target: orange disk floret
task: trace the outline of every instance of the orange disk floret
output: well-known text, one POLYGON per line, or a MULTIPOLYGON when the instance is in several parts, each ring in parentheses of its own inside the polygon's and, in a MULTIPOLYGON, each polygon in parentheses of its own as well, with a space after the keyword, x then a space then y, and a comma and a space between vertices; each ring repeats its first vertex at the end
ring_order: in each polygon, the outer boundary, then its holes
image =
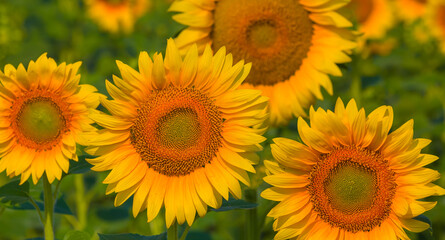
POLYGON ((308 187, 314 207, 321 218, 333 225, 352 232, 365 231, 369 231, 374 227, 380 225, 382 220, 388 217, 396 185, 394 175, 396 174, 388 168, 388 162, 378 153, 354 147, 346 147, 337 149, 326 155, 322 155, 320 159, 313 168, 310 174, 310 183, 308 187))
POLYGON ((210 99, 198 91, 193 89, 184 89, 172 87, 156 91, 148 99, 138 110, 138 117, 135 119, 134 124, 130 130, 131 133, 130 138, 132 144, 141 157, 143 161, 147 162, 148 166, 165 175, 170 176, 186 175, 212 161, 221 145, 221 133, 223 120, 220 112, 210 99))
POLYGON ((12 111, 10 116, 11 126, 20 144, 36 151, 50 150, 59 143, 64 133, 69 132, 71 125, 72 114, 69 110, 69 104, 65 102, 56 94, 43 90, 37 89, 35 90, 30 90, 27 95, 16 99, 11 106, 12 111))

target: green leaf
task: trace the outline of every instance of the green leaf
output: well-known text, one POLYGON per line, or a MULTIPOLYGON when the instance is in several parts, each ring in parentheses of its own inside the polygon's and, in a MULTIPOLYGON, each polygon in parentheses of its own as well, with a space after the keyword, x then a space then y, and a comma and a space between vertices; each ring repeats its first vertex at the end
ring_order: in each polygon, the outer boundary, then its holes
POLYGON ((93 158, 93 156, 88 155, 78 156, 78 160, 77 162, 72 160, 70 160, 70 167, 68 173, 69 174, 80 174, 85 173, 91 170, 92 165, 85 160, 87 158, 93 158))
POLYGON ((16 204, 23 203, 29 200, 29 184, 27 181, 20 185, 19 186, 20 180, 15 180, 8 183, 1 187, 0 188, 0 196, 1 200, 3 203, 7 202, 11 202, 12 204, 16 204))
MULTIPOLYGON (((60 214, 73 215, 72 211, 70 209, 64 199, 62 195, 57 201, 54 210, 54 212, 60 214)), ((12 206, 10 208, 18 210, 30 210, 35 209, 34 205, 33 205, 29 202, 25 202, 20 204, 12 206)), ((41 211, 44 211, 44 203, 41 201, 35 201, 36 205, 38 206, 41 211)))
POLYGON ((118 221, 122 220, 127 219, 130 217, 130 209, 132 205, 132 198, 128 199, 125 203, 118 207, 113 207, 115 206, 109 207, 99 207, 97 210, 96 215, 101 219, 109 222, 114 221, 118 221))
POLYGON ((167 238, 167 234, 165 233, 163 233, 159 235, 148 236, 144 236, 136 234, 126 233, 128 234, 98 234, 100 240, 166 240, 167 238))
POLYGON ((64 237, 63 240, 90 240, 91 238, 89 234, 85 232, 81 231, 71 231, 64 235, 64 237))
POLYGON ((209 210, 219 212, 223 211, 227 211, 241 209, 252 209, 257 207, 258 205, 257 203, 253 203, 245 201, 240 199, 238 200, 231 198, 230 198, 227 200, 229 201, 223 200, 222 205, 219 209, 209 208, 209 210))
POLYGON ((56 201, 54 212, 60 214, 73 215, 73 214, 66 202, 65 202, 63 194, 58 200, 57 198, 57 203, 56 201))
POLYGON ((426 230, 422 232, 418 233, 417 232, 418 240, 434 240, 433 234, 432 223, 430 219, 426 216, 422 214, 414 218, 416 220, 424 222, 430 225, 430 227, 426 230))
POLYGON ((210 234, 206 232, 198 231, 190 231, 187 235, 186 240, 210 240, 212 239, 210 234))

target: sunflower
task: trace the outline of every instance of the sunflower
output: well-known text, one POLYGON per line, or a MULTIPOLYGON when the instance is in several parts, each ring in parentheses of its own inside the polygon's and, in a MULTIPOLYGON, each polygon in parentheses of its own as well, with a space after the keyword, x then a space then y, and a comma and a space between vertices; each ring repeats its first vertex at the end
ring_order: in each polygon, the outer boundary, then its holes
POLYGON ((99 104, 99 95, 94 87, 90 85, 79 85, 80 75, 76 74, 82 63, 67 64, 63 63, 59 65, 52 59, 43 54, 35 61, 30 61, 27 71, 21 63, 17 69, 10 65, 5 65, 4 72, 0 71, 0 172, 6 171, 7 175, 12 177, 21 175, 21 183, 25 182, 31 175, 35 185, 45 172, 50 183, 56 178, 60 180, 63 172, 67 173, 69 168, 69 158, 77 161, 76 144, 84 142, 83 134, 87 131, 92 131, 96 129, 90 125, 92 121, 88 118, 89 110, 96 108, 99 104))
POLYGON ((445 0, 429 0, 428 3, 425 15, 425 21, 430 33, 439 41, 440 47, 443 53, 445 53, 445 0))
POLYGON ((393 119, 392 107, 382 105, 366 117, 364 109, 358 110, 355 101, 351 100, 345 108, 340 98, 335 105, 335 112, 310 109, 310 126, 302 119, 298 119, 298 131, 304 144, 285 138, 275 138, 271 147, 273 156, 277 162, 265 161, 270 174, 263 179, 272 186, 261 193, 262 197, 279 202, 267 215, 276 219, 273 226, 277 232, 275 239, 368 239, 408 239, 404 229, 414 232, 419 232, 427 229, 429 225, 413 218, 434 207, 436 203, 417 200, 433 195, 445 195, 445 189, 431 183, 440 177, 439 172, 423 167, 439 158, 435 156, 419 152, 431 142, 426 139, 413 139, 413 120, 409 121, 388 135, 393 119))
POLYGON ((229 53, 233 54, 235 60, 245 60, 253 63, 252 72, 241 87, 249 89, 260 89, 264 95, 270 98, 271 125, 285 125, 293 116, 306 116, 305 110, 316 98, 322 99, 321 86, 325 88, 330 95, 333 91, 332 84, 327 74, 338 76, 343 75, 335 63, 343 63, 351 61, 347 53, 357 45, 349 39, 354 38, 351 32, 345 28, 350 27, 351 23, 335 11, 348 3, 348 1, 336 0, 309 1, 303 0, 209 0, 197 1, 193 0, 176 0, 171 6, 169 11, 180 12, 172 18, 189 27, 182 31, 175 40, 179 49, 183 53, 193 44, 197 43, 199 52, 209 43, 214 51, 225 45, 229 53))
POLYGON ((353 13, 358 23, 358 28, 359 32, 363 34, 361 40, 362 42, 368 39, 379 39, 383 38, 388 30, 393 26, 395 21, 392 10, 392 6, 390 0, 352 0, 348 7, 353 13))
POLYGON ((398 14, 399 17, 403 20, 408 21, 406 22, 411 22, 414 20, 418 19, 424 15, 425 13, 426 7, 428 0, 396 0, 395 2, 398 14))
POLYGON ((94 165, 93 170, 98 171, 112 170, 103 182, 108 185, 106 193, 116 192, 115 206, 121 204, 133 195, 133 216, 147 208, 148 223, 156 217, 162 205, 165 206, 166 224, 168 228, 175 220, 181 224, 186 220, 189 225, 193 223, 196 212, 201 216, 205 215, 208 206, 219 209, 223 198, 228 199, 230 192, 236 199, 241 197, 240 181, 249 186, 249 178, 246 171, 255 172, 252 164, 259 160, 255 152, 262 149, 260 143, 266 139, 261 135, 265 130, 262 126, 268 115, 266 111, 267 99, 258 90, 237 89, 249 73, 252 64, 246 64, 242 61, 232 66, 233 60, 232 55, 226 55, 226 51, 223 47, 213 56, 211 49, 207 47, 200 59, 196 46, 190 48, 185 57, 181 57, 172 39, 167 44, 166 55, 164 61, 161 54, 155 54, 152 61, 146 52, 142 52, 139 57, 139 73, 121 62, 116 61, 123 79, 113 76, 114 85, 107 81, 106 86, 109 93, 114 100, 101 99, 102 105, 110 112, 111 116, 100 112, 92 113, 91 118, 104 128, 91 136, 90 147, 85 151, 99 157, 87 160, 94 165))
POLYGON ((142 16, 148 9, 150 5, 149 0, 85 0, 88 8, 88 14, 91 19, 95 20, 100 27, 112 33, 116 33, 122 30, 126 33, 132 32, 134 24, 138 18, 142 16))

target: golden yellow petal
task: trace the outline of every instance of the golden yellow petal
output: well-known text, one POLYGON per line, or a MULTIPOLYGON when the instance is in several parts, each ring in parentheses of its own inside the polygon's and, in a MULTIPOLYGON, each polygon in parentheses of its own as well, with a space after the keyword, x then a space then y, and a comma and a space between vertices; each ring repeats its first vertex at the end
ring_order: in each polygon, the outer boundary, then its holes
POLYGON ((216 197, 213 193, 214 192, 213 188, 209 182, 206 175, 205 174, 203 169, 198 169, 192 174, 194 178, 193 180, 196 191, 201 199, 208 205, 214 208, 219 208, 218 203, 216 197))
POLYGON ((307 123, 300 117, 298 120, 298 131, 303 142, 307 145, 322 153, 327 153, 331 151, 332 150, 332 146, 320 132, 309 127, 307 123))
POLYGON ((184 212, 186 220, 189 226, 191 226, 194 221, 196 213, 196 209, 193 202, 192 195, 191 191, 189 190, 193 187, 189 185, 188 177, 189 178, 191 177, 189 176, 184 176, 181 182, 180 189, 183 189, 184 202, 183 203, 184 212))
POLYGON ((270 175, 263 178, 264 181, 274 186, 282 188, 300 188, 304 187, 309 184, 308 177, 307 175, 303 175, 299 176, 292 174, 287 173, 284 173, 280 174, 270 175))
POLYGON ((117 192, 121 192, 126 190, 138 184, 145 176, 146 172, 148 169, 146 162, 140 161, 136 166, 134 170, 128 175, 120 180, 116 186, 115 191, 117 192))
POLYGON ((148 197, 147 200, 147 222, 149 222, 153 220, 157 215, 164 201, 164 198, 169 180, 169 178, 168 178, 163 175, 156 173, 154 173, 155 177, 153 179, 153 184, 148 197))
POLYGON ((136 217, 141 210, 148 197, 150 189, 151 189, 153 182, 153 170, 152 170, 148 168, 145 173, 141 182, 140 183, 138 188, 134 195, 133 201, 132 212, 134 217, 136 217))
POLYGON ((310 199, 308 194, 304 193, 300 193, 302 194, 298 194, 292 195, 287 198, 276 205, 268 214, 269 217, 275 217, 273 218, 290 214, 289 209, 294 209, 292 210, 296 211, 304 207, 308 203, 310 199))
POLYGON ((217 169, 216 171, 214 164, 209 164, 205 166, 205 171, 204 171, 209 181, 216 190, 221 194, 224 199, 228 200, 229 195, 227 182, 225 181, 224 177, 220 176, 221 174, 217 169))

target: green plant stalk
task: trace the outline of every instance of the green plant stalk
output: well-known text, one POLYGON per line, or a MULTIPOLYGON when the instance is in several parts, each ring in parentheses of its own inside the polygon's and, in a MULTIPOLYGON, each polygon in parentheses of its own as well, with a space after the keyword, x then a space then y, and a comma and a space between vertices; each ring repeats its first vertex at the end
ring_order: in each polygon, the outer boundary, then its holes
POLYGON ((170 227, 169 229, 168 227, 167 234, 167 240, 178 240, 178 226, 176 220, 175 221, 170 227))
MULTIPOLYGON (((258 223, 257 224, 258 215, 257 208, 252 208, 254 209, 250 209, 246 210, 246 239, 249 240, 255 240, 259 239, 258 232, 258 227, 257 229, 258 223)), ((257 199, 256 194, 257 194, 256 189, 247 189, 245 193, 246 201, 254 203, 256 203, 257 199)))
POLYGON ((28 197, 32 205, 33 205, 37 212, 42 223, 43 225, 45 222, 45 221, 40 209, 32 197, 28 195, 28 197))
POLYGON ((279 202, 269 201, 268 201, 265 208, 263 209, 259 215, 258 229, 262 229, 265 224, 267 216, 267 215, 273 207, 274 208, 278 203, 279 202))
POLYGON ((78 219, 77 230, 81 231, 85 229, 87 220, 88 203, 89 199, 85 198, 85 188, 84 184, 83 175, 81 174, 76 174, 74 177, 75 184, 76 190, 76 197, 77 213, 78 219))
POLYGON ((190 229, 190 226, 187 224, 185 229, 180 238, 180 240, 185 240, 188 233, 190 229))
POLYGON ((51 185, 48 180, 48 179, 45 173, 43 178, 44 190, 44 207, 45 213, 44 232, 45 240, 54 240, 53 220, 54 206, 54 200, 51 185))

